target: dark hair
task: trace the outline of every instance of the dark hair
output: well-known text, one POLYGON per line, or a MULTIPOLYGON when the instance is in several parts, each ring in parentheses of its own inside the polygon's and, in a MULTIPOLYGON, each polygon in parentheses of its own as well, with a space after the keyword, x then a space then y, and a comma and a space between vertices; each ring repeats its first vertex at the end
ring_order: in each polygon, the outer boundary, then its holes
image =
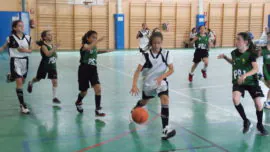
POLYGON ((14 27, 15 29, 18 24, 24 22, 21 20, 16 20, 12 22, 12 29, 11 33, 14 34, 16 34, 16 30, 15 32, 14 27))
POLYGON ((93 30, 89 30, 87 33, 86 32, 82 38, 82 44, 89 44, 88 39, 88 38, 94 34, 97 34, 97 32, 93 30))
POLYGON ((269 36, 270 32, 267 32, 267 36, 268 34, 269 36))
POLYGON ((248 51, 252 52, 253 53, 258 54, 256 47, 252 40, 252 38, 251 38, 249 33, 247 32, 241 32, 237 34, 239 35, 237 36, 241 36, 242 37, 244 41, 248 41, 248 51))
POLYGON ((161 29, 158 28, 154 28, 152 33, 158 32, 156 31, 161 29))
MULTIPOLYGON (((196 30, 195 26, 194 29, 193 27, 191 31, 193 32, 195 30, 196 30)), ((195 32, 196 32, 197 31, 195 31, 195 32)))
POLYGON ((153 39, 157 37, 161 38, 161 40, 163 40, 163 36, 161 32, 156 32, 152 33, 152 35, 150 37, 148 45, 149 49, 152 45, 153 39))
POLYGON ((42 46, 44 43, 44 39, 47 35, 48 32, 50 32, 50 30, 44 30, 41 34, 41 39, 38 41, 36 41, 36 44, 40 46, 42 46))

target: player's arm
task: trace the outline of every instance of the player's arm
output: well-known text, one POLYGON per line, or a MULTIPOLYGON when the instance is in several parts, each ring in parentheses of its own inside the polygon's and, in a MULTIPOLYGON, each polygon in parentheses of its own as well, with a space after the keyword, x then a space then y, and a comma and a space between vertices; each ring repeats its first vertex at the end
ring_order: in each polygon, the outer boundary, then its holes
POLYGON ((156 79, 158 83, 158 85, 160 85, 162 80, 163 80, 168 77, 172 74, 174 73, 174 68, 173 64, 169 64, 168 67, 168 71, 162 75, 158 78, 156 79))
POLYGON ((193 40, 190 42, 191 44, 196 43, 194 42, 198 40, 198 37, 196 35, 193 40))
POLYGON ((4 51, 8 46, 8 42, 7 42, 1 47, 0 48, 0 52, 4 51))
POLYGON ((140 33, 140 32, 139 30, 136 36, 136 38, 137 40, 140 36, 139 37, 140 33))
POLYGON ((55 47, 54 44, 51 51, 49 51, 45 45, 42 45, 41 48, 42 52, 46 55, 45 56, 49 57, 53 55, 53 54, 57 49, 57 44, 55 47))
POLYGON ((18 48, 18 51, 24 53, 31 53, 32 51, 32 49, 30 47, 29 49, 23 48, 18 48))
POLYGON ((228 57, 224 54, 220 54, 217 58, 219 59, 223 59, 227 61, 228 63, 232 64, 232 59, 228 57))
POLYGON ((83 45, 83 49, 81 50, 85 51, 89 51, 93 49, 95 46, 96 48, 96 45, 105 39, 105 37, 101 37, 101 38, 95 41, 90 44, 85 44, 83 45))
POLYGON ((139 77, 140 73, 143 67, 141 64, 139 64, 133 76, 133 79, 132 88, 130 92, 132 95, 138 95, 139 91, 138 86, 137 88, 137 84, 139 77))
POLYGON ((258 73, 258 65, 256 61, 256 58, 255 61, 252 62, 252 70, 251 70, 243 75, 238 79, 238 84, 243 84, 245 80, 248 76, 250 76, 254 75, 258 73))

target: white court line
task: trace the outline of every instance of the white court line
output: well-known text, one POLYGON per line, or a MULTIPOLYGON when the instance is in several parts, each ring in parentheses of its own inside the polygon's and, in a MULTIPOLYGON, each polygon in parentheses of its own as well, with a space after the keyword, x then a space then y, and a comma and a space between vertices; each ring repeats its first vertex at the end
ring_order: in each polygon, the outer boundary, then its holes
MULTIPOLYGON (((197 102, 205 104, 213 107, 220 110, 230 114, 235 117, 239 118, 238 114, 229 110, 215 105, 207 102, 205 102, 202 100, 201 99, 192 97, 179 92, 175 90, 170 88, 170 92, 171 91, 177 94, 187 98, 192 99, 192 102, 197 102)), ((122 74, 131 78, 133 77, 133 76, 127 73, 117 70, 114 68, 108 67, 101 64, 97 64, 103 67, 112 70, 110 71, 118 72, 122 74)), ((253 119, 248 119, 254 122, 257 122, 257 120, 253 119)), ((270 124, 267 123, 263 123, 265 124, 263 125, 270 126, 270 124)))

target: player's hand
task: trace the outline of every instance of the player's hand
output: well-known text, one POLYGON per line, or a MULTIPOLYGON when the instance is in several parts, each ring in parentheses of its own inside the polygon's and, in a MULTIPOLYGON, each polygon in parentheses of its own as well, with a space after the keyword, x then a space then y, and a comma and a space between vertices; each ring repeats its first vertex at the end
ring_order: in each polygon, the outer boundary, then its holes
POLYGON ((56 49, 57 49, 61 46, 60 43, 57 43, 52 46, 56 49))
POLYGON ((221 54, 217 56, 217 59, 224 59, 226 56, 227 55, 221 54))
POLYGON ((243 84, 246 78, 246 75, 242 75, 238 80, 238 83, 239 85, 243 84))
POLYGON ((0 47, 0 52, 2 52, 4 50, 3 47, 0 47))
POLYGON ((30 50, 23 48, 18 48, 19 53, 20 52, 31 53, 31 50, 30 50))
POLYGON ((130 93, 132 96, 137 96, 139 94, 139 90, 137 86, 135 85, 133 85, 131 90, 130 93))
POLYGON ((102 41, 107 37, 104 36, 99 39, 98 38, 98 42, 102 41))
POLYGON ((156 79, 158 86, 160 86, 163 79, 162 77, 159 77, 156 79))

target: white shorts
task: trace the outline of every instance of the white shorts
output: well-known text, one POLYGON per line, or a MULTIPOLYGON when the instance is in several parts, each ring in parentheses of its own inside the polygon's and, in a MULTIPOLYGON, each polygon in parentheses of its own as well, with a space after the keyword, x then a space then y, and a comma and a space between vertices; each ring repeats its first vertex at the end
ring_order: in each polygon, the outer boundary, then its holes
POLYGON ((13 58, 13 56, 10 60, 10 66, 11 76, 14 78, 25 78, 27 77, 28 69, 28 63, 29 65, 28 57, 20 58, 13 58))
POLYGON ((164 95, 168 95, 168 82, 164 80, 162 80, 161 85, 153 84, 155 85, 146 85, 148 84, 143 85, 143 89, 142 98, 145 99, 149 99, 153 98, 158 95, 159 96, 164 95))

